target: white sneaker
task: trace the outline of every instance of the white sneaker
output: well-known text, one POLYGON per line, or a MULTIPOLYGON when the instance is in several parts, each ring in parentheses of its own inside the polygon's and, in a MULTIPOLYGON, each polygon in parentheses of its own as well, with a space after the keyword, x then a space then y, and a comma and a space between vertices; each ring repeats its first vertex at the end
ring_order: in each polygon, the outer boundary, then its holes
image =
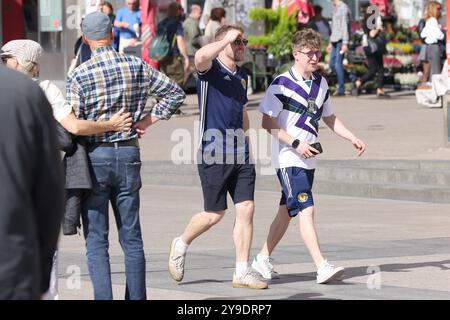
POLYGON ((174 281, 178 281, 178 282, 182 280, 184 276, 185 252, 184 254, 175 251, 175 246, 176 242, 181 238, 177 237, 172 240, 172 242, 170 248, 169 263, 168 268, 169 266, 169 272, 174 281))
POLYGON ((232 287, 235 288, 240 288, 261 289, 267 289, 268 287, 267 283, 261 280, 260 279, 258 275, 250 268, 248 268, 244 274, 242 276, 238 277, 237 277, 235 272, 233 276, 232 287))
POLYGON ((271 262, 273 259, 269 257, 265 258, 263 258, 258 254, 253 260, 251 267, 255 270, 265 279, 271 280, 272 279, 279 279, 279 274, 275 271, 273 266, 271 262))
POLYGON ((344 267, 336 267, 333 265, 329 264, 327 260, 324 260, 320 265, 317 271, 317 284, 325 284, 343 275, 344 271, 344 267))

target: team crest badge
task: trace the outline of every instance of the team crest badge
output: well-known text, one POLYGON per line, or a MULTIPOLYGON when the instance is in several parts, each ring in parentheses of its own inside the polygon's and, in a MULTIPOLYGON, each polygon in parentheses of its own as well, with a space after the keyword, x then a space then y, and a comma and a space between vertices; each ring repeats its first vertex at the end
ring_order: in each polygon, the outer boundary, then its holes
POLYGON ((297 198, 299 199, 297 200, 301 203, 305 203, 308 199, 308 197, 307 193, 300 193, 297 198))
POLYGON ((241 79, 241 83, 244 89, 246 89, 247 88, 247 84, 245 80, 243 79, 241 79))
POLYGON ((314 113, 316 110, 315 99, 313 98, 308 98, 307 102, 308 108, 308 113, 314 113))

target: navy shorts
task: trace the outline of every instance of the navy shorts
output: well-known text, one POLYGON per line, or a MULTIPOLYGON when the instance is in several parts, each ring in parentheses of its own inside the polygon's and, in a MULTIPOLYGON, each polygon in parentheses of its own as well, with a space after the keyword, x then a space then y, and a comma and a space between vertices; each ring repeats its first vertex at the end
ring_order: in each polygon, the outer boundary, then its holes
POLYGON ((308 170, 300 167, 289 167, 287 168, 282 168, 277 170, 277 175, 282 188, 282 193, 280 203, 280 205, 285 205, 287 206, 289 217, 295 217, 300 212, 309 207, 314 205, 313 197, 311 191, 313 184, 315 169, 308 170))
POLYGON ((227 193, 229 192, 234 204, 245 201, 254 200, 255 181, 256 175, 254 164, 203 164, 198 164, 198 170, 201 182, 204 200, 204 211, 222 211, 227 209, 227 193))

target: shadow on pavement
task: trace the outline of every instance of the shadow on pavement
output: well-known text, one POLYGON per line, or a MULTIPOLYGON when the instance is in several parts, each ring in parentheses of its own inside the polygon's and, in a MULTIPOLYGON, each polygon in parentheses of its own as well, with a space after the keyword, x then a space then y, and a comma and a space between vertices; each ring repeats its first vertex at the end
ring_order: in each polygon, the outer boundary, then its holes
MULTIPOLYGON (((280 278, 279 279, 275 279, 268 281, 269 285, 273 285, 298 282, 303 282, 316 281, 316 277, 315 273, 298 273, 284 274, 280 274, 280 278)), ((339 279, 337 279, 330 282, 330 284, 337 285, 352 285, 354 284, 342 282, 342 277, 339 279)))
POLYGON ((183 282, 178 283, 178 285, 190 285, 197 284, 214 283, 224 283, 231 282, 231 280, 221 280, 207 279, 203 279, 201 280, 197 280, 193 281, 183 282))
POLYGON ((373 274, 373 272, 368 272, 368 267, 378 267, 381 272, 411 272, 409 269, 429 267, 434 267, 439 268, 442 270, 450 270, 450 267, 445 266, 446 264, 450 264, 450 260, 443 260, 441 261, 435 261, 415 263, 411 263, 385 264, 377 266, 365 266, 350 268, 346 268, 344 276, 341 278, 345 279, 349 279, 373 274))

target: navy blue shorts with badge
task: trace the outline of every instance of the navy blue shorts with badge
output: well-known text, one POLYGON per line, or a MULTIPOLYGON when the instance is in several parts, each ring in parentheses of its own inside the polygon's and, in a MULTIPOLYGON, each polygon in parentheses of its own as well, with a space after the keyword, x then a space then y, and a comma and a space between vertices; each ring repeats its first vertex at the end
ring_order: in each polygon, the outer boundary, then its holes
POLYGON ((286 205, 287 207, 289 216, 294 217, 301 211, 309 207, 314 205, 313 197, 311 191, 313 184, 315 168, 310 170, 298 167, 289 167, 287 168, 282 168, 277 170, 277 175, 282 187, 282 194, 280 202, 280 205, 286 205))

